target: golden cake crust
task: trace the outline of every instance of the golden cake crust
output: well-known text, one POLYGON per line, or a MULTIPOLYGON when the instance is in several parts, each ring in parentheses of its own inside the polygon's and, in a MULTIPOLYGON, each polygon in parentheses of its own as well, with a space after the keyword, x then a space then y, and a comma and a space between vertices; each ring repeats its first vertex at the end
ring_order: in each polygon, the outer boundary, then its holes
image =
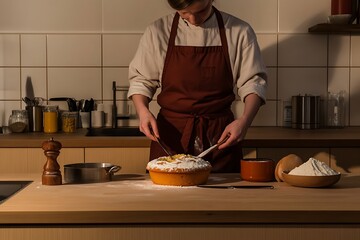
POLYGON ((185 186, 192 186, 206 183, 208 178, 211 171, 211 167, 210 163, 200 158, 189 155, 181 154, 172 156, 172 158, 168 157, 162 157, 153 160, 148 163, 147 168, 149 172, 150 177, 153 183, 162 185, 185 186))

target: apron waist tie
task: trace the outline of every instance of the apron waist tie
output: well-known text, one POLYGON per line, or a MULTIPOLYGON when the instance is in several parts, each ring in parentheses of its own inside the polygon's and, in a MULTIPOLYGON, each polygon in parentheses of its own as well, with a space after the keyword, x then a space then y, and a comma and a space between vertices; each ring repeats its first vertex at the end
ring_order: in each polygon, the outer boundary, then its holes
POLYGON ((195 128, 200 128, 200 132, 203 133, 204 131, 205 123, 209 120, 221 117, 222 116, 227 116, 232 113, 231 109, 224 109, 226 110, 218 113, 203 114, 189 113, 180 113, 171 111, 161 108, 160 113, 162 115, 165 117, 174 118, 187 118, 186 123, 182 133, 181 141, 181 145, 186 153, 189 149, 190 141, 195 128), (195 126, 195 120, 199 119, 197 120, 199 120, 197 125, 195 126))

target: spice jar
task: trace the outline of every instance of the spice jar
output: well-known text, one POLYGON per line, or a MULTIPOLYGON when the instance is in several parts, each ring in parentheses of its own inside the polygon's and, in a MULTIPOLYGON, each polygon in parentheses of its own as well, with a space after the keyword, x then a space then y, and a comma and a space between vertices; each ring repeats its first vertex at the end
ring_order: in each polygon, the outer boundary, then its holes
POLYGON ((76 131, 77 126, 78 112, 63 112, 62 115, 62 131, 67 133, 71 133, 76 131))
POLYGON ((28 115, 26 110, 12 110, 12 113, 9 118, 9 127, 12 133, 19 133, 27 131, 28 127, 28 115))
POLYGON ((43 111, 43 131, 46 133, 56 133, 58 130, 58 106, 54 106, 48 105, 49 106, 44 106, 43 111))

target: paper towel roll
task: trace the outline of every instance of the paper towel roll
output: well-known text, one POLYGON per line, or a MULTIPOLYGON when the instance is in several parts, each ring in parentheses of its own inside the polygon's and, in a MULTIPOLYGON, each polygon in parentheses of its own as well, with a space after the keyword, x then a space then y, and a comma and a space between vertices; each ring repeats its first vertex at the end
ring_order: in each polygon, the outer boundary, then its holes
POLYGON ((96 107, 96 110, 99 111, 104 111, 104 104, 100 103, 98 103, 96 107))
POLYGON ((91 126, 94 128, 99 128, 104 126, 104 112, 102 111, 92 111, 91 114, 91 126))
POLYGON ((90 126, 90 112, 80 112, 80 127, 85 128, 89 128, 90 126))
POLYGON ((113 114, 112 111, 112 106, 114 105, 110 104, 104 104, 104 105, 105 121, 104 119, 105 123, 103 124, 107 127, 111 127, 112 125, 112 118, 113 114))

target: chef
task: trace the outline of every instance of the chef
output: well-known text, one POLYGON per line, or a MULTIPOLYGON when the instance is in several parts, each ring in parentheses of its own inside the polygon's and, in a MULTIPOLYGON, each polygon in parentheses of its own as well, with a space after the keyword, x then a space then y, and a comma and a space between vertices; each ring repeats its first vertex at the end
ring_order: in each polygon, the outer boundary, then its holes
POLYGON ((134 103, 139 119, 139 128, 151 141, 150 160, 166 155, 164 151, 155 141, 153 134, 160 139, 172 153, 183 153, 195 155, 228 137, 227 141, 216 150, 204 157, 212 166, 212 172, 239 172, 242 155, 241 143, 259 108, 265 103, 266 81, 266 69, 262 60, 255 33, 249 24, 235 17, 216 9, 213 5, 213 0, 168 0, 169 5, 176 11, 157 20, 147 27, 141 39, 136 53, 129 67, 129 77, 130 87, 128 96, 134 103), (244 103, 244 110, 241 116, 235 119, 230 107, 235 99, 235 91, 244 103), (157 97, 157 102, 161 108, 156 118, 149 109, 149 104, 158 88, 162 89, 157 97))

